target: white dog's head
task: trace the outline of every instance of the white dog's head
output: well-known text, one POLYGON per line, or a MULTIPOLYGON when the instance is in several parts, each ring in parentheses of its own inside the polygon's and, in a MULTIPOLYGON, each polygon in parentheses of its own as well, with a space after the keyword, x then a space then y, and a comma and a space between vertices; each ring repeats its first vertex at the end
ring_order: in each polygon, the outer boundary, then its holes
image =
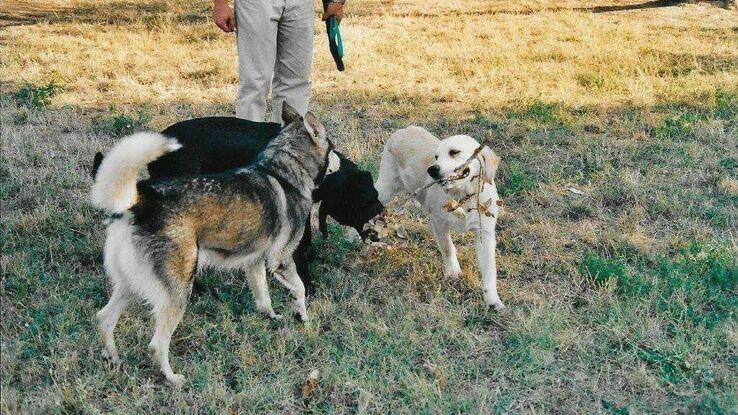
POLYGON ((488 183, 493 183, 500 159, 489 147, 485 146, 480 150, 475 160, 469 162, 465 168, 455 171, 466 163, 480 145, 474 138, 464 135, 455 135, 442 140, 437 147, 435 155, 436 162, 428 168, 427 172, 435 181, 442 181, 451 177, 460 175, 464 177, 457 180, 452 180, 444 183, 444 188, 462 187, 478 176, 488 183))

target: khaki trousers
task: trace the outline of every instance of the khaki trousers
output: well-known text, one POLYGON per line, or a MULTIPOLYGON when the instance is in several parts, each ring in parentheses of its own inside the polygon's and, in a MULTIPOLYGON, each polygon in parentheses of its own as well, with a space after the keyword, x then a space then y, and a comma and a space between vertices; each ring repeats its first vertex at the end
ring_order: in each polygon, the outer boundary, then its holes
POLYGON ((272 100, 272 121, 281 123, 281 114, 282 104, 285 100, 303 115, 307 112, 310 93, 314 27, 314 0, 234 0, 234 6, 237 22, 237 45, 240 82, 235 105, 237 117, 255 121, 264 121, 266 117, 266 100, 271 84, 272 100))

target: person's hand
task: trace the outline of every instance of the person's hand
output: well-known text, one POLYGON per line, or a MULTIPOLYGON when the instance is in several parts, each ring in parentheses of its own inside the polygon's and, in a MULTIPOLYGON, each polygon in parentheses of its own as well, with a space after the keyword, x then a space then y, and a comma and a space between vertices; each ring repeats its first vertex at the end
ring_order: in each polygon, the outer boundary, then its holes
POLYGON ((323 14, 322 18, 323 22, 332 16, 336 16, 339 23, 343 17, 343 8, 344 4, 335 2, 329 2, 326 9, 323 14))
POLYGON ((213 11, 213 18, 215 23, 219 28, 225 32, 232 32, 236 30, 236 22, 235 15, 233 11, 229 5, 224 1, 220 1, 216 0, 214 4, 213 11))

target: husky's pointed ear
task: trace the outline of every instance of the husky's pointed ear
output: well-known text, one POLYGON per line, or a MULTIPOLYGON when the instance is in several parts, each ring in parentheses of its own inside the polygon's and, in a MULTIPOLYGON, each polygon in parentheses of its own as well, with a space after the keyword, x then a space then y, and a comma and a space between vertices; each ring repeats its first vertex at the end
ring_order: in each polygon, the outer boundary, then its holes
POLYGON ((305 117, 305 127, 313 140, 317 142, 320 139, 325 138, 325 128, 323 125, 312 112, 308 112, 305 117))
POLYGON ((284 101, 282 107, 282 119, 285 127, 286 126, 294 122, 302 122, 303 118, 295 108, 290 105, 287 101, 284 101))
POLYGON ((483 180, 491 184, 492 184, 501 159, 488 146, 484 146, 479 155, 482 170, 481 175, 483 180))

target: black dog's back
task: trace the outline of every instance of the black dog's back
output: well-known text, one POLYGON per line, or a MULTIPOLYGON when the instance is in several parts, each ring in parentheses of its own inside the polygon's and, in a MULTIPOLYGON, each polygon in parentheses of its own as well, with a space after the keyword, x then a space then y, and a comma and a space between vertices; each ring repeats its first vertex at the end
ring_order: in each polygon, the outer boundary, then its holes
MULTIPOLYGON (((272 139, 276 137, 281 130, 281 124, 268 122, 256 122, 233 117, 202 117, 179 122, 168 127, 161 132, 164 136, 175 138, 183 146, 180 150, 166 154, 148 165, 149 174, 152 180, 202 174, 219 173, 251 164, 272 139)), ((103 153, 97 152, 94 157, 91 174, 94 179, 103 159, 103 153)))
POLYGON ((277 123, 255 122, 233 117, 203 117, 179 122, 162 131, 163 135, 177 139, 183 146, 180 150, 167 154, 147 166, 152 179, 182 176, 205 173, 217 173, 251 164, 272 139, 278 135, 282 126, 277 123))

